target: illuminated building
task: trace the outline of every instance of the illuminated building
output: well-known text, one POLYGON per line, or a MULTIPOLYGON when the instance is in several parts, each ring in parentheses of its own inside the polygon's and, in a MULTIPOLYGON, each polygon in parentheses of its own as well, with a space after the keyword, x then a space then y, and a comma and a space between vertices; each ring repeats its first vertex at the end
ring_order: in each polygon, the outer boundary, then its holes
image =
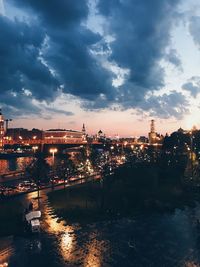
POLYGON ((155 131, 155 121, 153 120, 151 120, 150 128, 149 137, 149 144, 153 144, 156 143, 156 137, 157 135, 155 131))
POLYGON ((162 143, 164 138, 163 135, 161 135, 157 133, 156 134, 155 127, 155 121, 153 120, 151 120, 150 128, 149 137, 149 144, 151 145, 155 144, 162 143))
POLYGON ((67 143, 80 143, 84 141, 83 138, 83 133, 82 131, 78 131, 62 129, 52 129, 44 131, 44 137, 45 143, 54 143, 58 142, 67 143))
POLYGON ((82 137, 83 141, 86 141, 86 131, 85 124, 83 124, 82 131, 82 137))
POLYGON ((22 140, 26 141, 31 140, 38 140, 42 139, 42 131, 34 128, 31 130, 26 129, 22 128, 8 128, 5 137, 6 140, 10 140, 17 141, 22 140))
POLYGON ((148 141, 149 141, 147 137, 143 136, 140 136, 137 140, 138 143, 148 143, 148 141))

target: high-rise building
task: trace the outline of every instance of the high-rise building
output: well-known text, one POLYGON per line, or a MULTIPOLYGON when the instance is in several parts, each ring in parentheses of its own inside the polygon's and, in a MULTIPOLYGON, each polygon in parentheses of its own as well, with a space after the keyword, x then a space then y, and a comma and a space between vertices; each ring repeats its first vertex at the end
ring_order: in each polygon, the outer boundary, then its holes
POLYGON ((0 108, 0 150, 2 150, 4 145, 4 117, 0 108))

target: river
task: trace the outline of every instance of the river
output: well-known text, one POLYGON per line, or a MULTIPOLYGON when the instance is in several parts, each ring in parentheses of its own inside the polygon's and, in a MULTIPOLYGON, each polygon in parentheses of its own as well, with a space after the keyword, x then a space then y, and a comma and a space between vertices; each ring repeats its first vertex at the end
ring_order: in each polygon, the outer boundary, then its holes
MULTIPOLYGON (((75 266, 92 267, 127 267, 131 266, 140 267, 195 267, 200 266, 200 233, 196 225, 196 221, 200 216, 200 205, 198 204, 194 207, 186 207, 182 210, 178 209, 171 213, 155 213, 150 215, 144 214, 131 219, 122 219, 106 222, 99 222, 82 226, 75 224, 70 226, 65 222, 60 222, 51 207, 46 196, 45 192, 41 192, 41 209, 43 214, 42 225, 42 232, 34 237, 25 237, 21 236, 13 237, 4 255, 0 253, 0 258, 4 257, 4 261, 11 267, 42 267, 46 266, 51 267, 71 267, 75 266)), ((26 205, 30 200, 37 206, 36 193, 31 193, 21 197, 21 201, 26 205)))
POLYGON ((10 171, 22 170, 26 168, 27 164, 28 166, 32 160, 32 157, 12 157, 14 158, 4 159, 0 159, 0 174, 8 173, 10 171))

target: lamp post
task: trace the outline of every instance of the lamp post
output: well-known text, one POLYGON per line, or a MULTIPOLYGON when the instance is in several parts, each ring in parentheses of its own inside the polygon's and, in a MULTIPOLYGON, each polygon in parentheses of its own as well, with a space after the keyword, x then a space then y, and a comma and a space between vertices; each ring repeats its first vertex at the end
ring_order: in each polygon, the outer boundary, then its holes
POLYGON ((35 155, 37 148, 38 150, 38 146, 33 146, 32 148, 35 155))
POLYGON ((58 150, 56 149, 58 148, 52 148, 48 151, 52 154, 52 164, 54 165, 55 156, 55 152, 56 154, 58 150))
POLYGON ((52 148, 48 151, 52 154, 52 163, 53 175, 52 184, 52 188, 53 190, 54 178, 55 164, 54 165, 55 161, 55 152, 56 154, 58 150, 56 149, 58 148, 52 148))

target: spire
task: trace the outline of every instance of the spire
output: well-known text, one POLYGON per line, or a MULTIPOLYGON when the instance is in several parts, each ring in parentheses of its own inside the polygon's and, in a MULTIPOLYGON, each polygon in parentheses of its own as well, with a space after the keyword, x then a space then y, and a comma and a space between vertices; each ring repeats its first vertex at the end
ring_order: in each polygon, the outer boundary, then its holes
POLYGON ((86 133, 85 124, 83 123, 82 131, 84 135, 86 133))
POLYGON ((153 120, 151 120, 150 128, 150 132, 153 133, 155 133, 155 121, 153 120))

